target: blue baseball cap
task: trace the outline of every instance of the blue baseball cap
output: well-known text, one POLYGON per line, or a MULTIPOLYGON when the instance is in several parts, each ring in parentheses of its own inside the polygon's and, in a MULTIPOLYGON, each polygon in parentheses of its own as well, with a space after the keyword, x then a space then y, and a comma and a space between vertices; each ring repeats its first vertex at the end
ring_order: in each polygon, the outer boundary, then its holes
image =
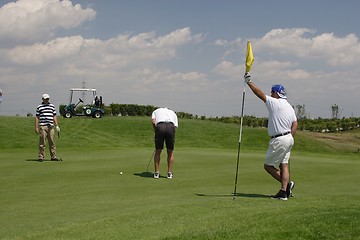
POLYGON ((287 98, 286 90, 285 90, 284 86, 283 86, 279 84, 275 84, 277 85, 273 85, 271 89, 272 91, 276 92, 279 97, 285 99, 287 98))

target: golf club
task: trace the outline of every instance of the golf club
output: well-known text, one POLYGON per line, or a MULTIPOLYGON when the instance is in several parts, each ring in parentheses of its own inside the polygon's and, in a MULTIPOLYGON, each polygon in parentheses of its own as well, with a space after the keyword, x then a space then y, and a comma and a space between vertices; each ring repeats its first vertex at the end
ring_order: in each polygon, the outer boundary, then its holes
POLYGON ((153 159, 156 149, 155 148, 150 158, 148 163, 146 172, 149 172, 148 169, 152 159, 153 159))
MULTIPOLYGON (((63 161, 62 156, 62 155, 61 153, 59 161, 63 161)), ((60 140, 59 140, 57 144, 57 150, 58 152, 58 148, 60 140)), ((60 139, 60 132, 58 132, 58 139, 60 139)))

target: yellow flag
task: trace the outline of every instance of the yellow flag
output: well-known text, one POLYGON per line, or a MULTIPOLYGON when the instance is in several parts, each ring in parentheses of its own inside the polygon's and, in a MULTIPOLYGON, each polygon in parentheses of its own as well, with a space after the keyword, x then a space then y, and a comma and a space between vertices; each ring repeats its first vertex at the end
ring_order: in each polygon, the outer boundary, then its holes
POLYGON ((247 42, 246 60, 245 67, 246 65, 246 72, 250 72, 250 70, 254 60, 252 49, 250 41, 247 42))

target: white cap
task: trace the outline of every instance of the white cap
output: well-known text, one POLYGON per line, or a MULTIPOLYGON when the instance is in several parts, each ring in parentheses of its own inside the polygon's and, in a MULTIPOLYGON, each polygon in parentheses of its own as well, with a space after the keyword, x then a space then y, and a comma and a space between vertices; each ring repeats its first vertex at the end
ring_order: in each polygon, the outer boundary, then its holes
POLYGON ((49 99, 51 97, 47 94, 43 94, 42 97, 42 99, 49 99))

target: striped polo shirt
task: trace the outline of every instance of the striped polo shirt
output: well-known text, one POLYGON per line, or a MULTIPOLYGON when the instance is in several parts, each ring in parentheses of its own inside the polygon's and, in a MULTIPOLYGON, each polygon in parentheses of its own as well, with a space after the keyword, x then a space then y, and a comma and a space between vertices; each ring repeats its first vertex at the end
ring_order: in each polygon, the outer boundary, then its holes
POLYGON ((46 104, 43 103, 39 105, 36 110, 36 117, 40 118, 39 119, 39 125, 42 126, 52 126, 54 125, 54 121, 53 119, 56 114, 55 106, 52 103, 46 104))

